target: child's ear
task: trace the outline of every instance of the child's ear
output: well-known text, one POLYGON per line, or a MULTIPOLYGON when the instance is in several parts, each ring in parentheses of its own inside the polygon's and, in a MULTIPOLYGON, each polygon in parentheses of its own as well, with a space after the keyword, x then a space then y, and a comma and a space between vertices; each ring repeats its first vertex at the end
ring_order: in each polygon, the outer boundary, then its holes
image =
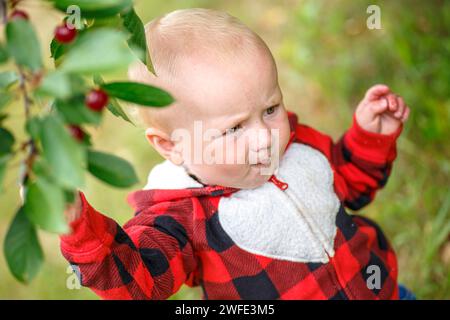
POLYGON ((174 142, 170 138, 168 134, 156 128, 147 128, 145 133, 146 137, 149 142, 161 156, 177 165, 181 165, 184 162, 180 153, 176 150, 174 142))

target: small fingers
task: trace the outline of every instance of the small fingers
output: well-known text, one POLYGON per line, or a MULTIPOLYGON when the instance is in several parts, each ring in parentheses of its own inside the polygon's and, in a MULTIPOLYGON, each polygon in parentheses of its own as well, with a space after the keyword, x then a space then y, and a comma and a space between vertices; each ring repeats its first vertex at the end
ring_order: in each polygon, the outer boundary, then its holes
POLYGON ((400 120, 402 117, 405 111, 406 106, 404 102, 403 98, 399 97, 397 97, 397 102, 398 106, 397 110, 394 114, 394 117, 400 120))
POLYGON ((388 107, 388 103, 386 99, 378 99, 380 100, 373 101, 368 104, 367 107, 369 109, 372 111, 373 115, 377 115, 386 111, 388 107))
POLYGON ((383 84, 377 84, 368 89, 368 90, 365 95, 365 99, 369 101, 372 101, 377 100, 382 96, 388 94, 390 91, 389 87, 383 84))
POLYGON ((410 112, 410 108, 406 106, 405 109, 405 111, 401 119, 401 120, 403 123, 406 122, 409 116, 410 112))
POLYGON ((390 94, 386 96, 386 98, 388 102, 389 107, 389 111, 394 112, 396 112, 398 110, 398 106, 397 99, 396 95, 392 94, 390 94))

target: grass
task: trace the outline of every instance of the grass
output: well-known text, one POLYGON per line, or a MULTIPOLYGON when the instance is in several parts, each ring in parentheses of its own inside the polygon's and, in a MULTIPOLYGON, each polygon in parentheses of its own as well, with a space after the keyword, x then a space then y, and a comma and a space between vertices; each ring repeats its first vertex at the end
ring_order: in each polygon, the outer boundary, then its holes
MULTIPOLYGON (((225 10, 238 17, 262 36, 273 52, 277 62, 286 106, 298 114, 300 119, 337 139, 351 123, 351 116, 358 101, 371 84, 383 82, 403 96, 412 109, 411 116, 398 143, 398 157, 386 187, 378 193, 374 202, 359 212, 376 220, 384 230, 398 254, 399 266, 399 280, 414 291, 420 299, 450 299, 450 150, 447 142, 450 135, 450 101, 449 97, 450 61, 448 54, 450 50, 450 3, 443 1, 380 1, 382 30, 368 30, 365 25, 367 7, 371 1, 236 1, 193 1, 138 1, 137 12, 145 22, 162 13, 182 7, 206 7, 225 10)), ((34 281, 28 286, 17 283, 7 270, 3 255, 0 256, 0 298, 31 299, 96 299, 95 295, 87 289, 67 290, 67 262, 60 256, 57 235, 40 232, 46 258, 44 267, 34 281)), ((132 189, 143 187, 148 172, 161 158, 148 146, 141 129, 108 115, 100 128, 91 130, 95 147, 122 156, 133 163, 142 181, 132 189)), ((109 187, 90 177, 84 191, 95 208, 123 223, 132 216, 124 198, 133 189, 117 190, 109 187)), ((5 179, 6 191, 0 195, 0 245, 19 201, 15 182, 18 167, 11 167, 5 179)), ((8 107, 14 115, 5 124, 20 136, 23 115, 19 105, 13 104, 8 107)), ((199 290, 185 287, 172 299, 199 299, 199 290)), ((56 16, 53 24, 46 20, 46 25, 38 27, 44 44, 50 38, 52 29, 60 17, 56 16)), ((31 17, 38 21, 42 11, 31 17)))

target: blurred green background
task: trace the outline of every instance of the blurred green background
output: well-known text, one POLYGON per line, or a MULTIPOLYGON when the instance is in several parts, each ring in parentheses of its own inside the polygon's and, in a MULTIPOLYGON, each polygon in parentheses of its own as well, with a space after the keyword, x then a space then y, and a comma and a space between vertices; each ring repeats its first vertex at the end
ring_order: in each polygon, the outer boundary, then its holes
MULTIPOLYGON (((239 18, 258 33, 269 45, 277 61, 286 106, 297 113, 301 121, 329 134, 337 139, 351 123, 353 111, 367 88, 376 83, 385 83, 404 98, 413 111, 398 144, 398 157, 388 184, 378 195, 373 203, 359 212, 374 219, 380 224, 391 241, 398 255, 400 281, 413 290, 420 299, 450 299, 450 150, 449 146, 450 130, 450 1, 318 1, 220 0, 216 1, 186 0, 136 1, 136 9, 144 23, 159 15, 179 8, 202 7, 224 10, 239 18), (381 10, 381 30, 370 30, 366 27, 367 7, 371 4, 378 4, 381 10)), ((124 224, 133 215, 125 200, 127 193, 144 186, 148 172, 161 159, 146 142, 143 129, 129 124, 108 114, 100 128, 90 130, 95 148, 122 156, 132 162, 140 178, 140 184, 130 189, 112 189, 90 176, 84 191, 93 206, 124 224)), ((9 273, 2 253, 0 257, 0 299, 98 299, 93 293, 84 288, 71 290, 66 287, 68 263, 60 255, 57 235, 39 232, 46 258, 44 266, 35 280, 28 286, 18 283, 9 273)), ((18 163, 17 158, 9 167, 5 180, 5 190, 0 196, 0 244, 2 248, 6 230, 19 203, 17 183, 18 163)), ((29 12, 41 38, 45 56, 50 57, 48 46, 54 28, 62 18, 61 14, 41 8, 42 1, 26 0, 21 7, 29 12)), ((8 106, 11 115, 5 125, 20 136, 23 124, 23 109, 18 103, 8 106)), ((199 299, 199 289, 184 288, 171 299, 199 299)))

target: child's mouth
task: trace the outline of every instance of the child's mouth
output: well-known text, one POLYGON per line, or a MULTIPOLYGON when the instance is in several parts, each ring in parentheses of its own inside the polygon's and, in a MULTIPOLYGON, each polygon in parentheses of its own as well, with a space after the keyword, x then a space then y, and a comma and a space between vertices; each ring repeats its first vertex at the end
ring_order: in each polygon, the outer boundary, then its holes
POLYGON ((254 167, 258 167, 256 168, 263 167, 267 167, 270 165, 260 163, 252 165, 254 167))
POLYGON ((254 164, 250 165, 254 168, 258 169, 263 168, 269 168, 271 165, 270 159, 268 162, 260 162, 256 164, 254 164))
POLYGON ((250 161, 250 165, 270 165, 272 161, 271 162, 271 158, 259 158, 257 163, 251 163, 250 161))

